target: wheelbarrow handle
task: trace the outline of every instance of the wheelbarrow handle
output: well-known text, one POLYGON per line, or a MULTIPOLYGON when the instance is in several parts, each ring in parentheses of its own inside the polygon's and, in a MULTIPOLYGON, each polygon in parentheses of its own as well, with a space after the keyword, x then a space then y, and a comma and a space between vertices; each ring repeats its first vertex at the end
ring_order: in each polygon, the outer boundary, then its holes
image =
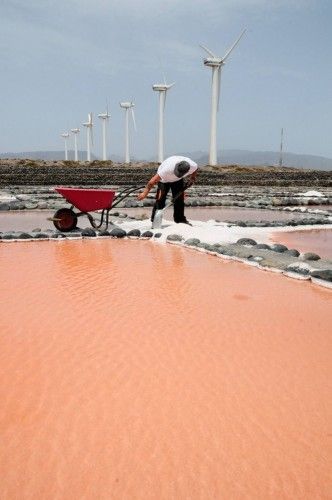
POLYGON ((137 186, 130 186, 124 189, 116 195, 114 199, 113 198, 112 208, 113 208, 126 198, 132 193, 138 190, 143 189, 144 186, 140 185, 140 186, 135 185, 137 186))

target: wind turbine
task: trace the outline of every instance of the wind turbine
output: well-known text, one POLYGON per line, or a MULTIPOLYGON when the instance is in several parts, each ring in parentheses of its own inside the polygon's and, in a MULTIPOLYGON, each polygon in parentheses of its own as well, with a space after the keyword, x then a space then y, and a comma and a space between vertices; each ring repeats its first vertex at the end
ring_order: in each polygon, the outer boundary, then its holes
POLYGON ((75 157, 74 155, 75 161, 78 161, 78 154, 77 137, 78 133, 79 135, 80 129, 78 128, 75 128, 71 129, 71 131, 74 135, 74 151, 75 157))
POLYGON ((159 92, 159 116, 158 139, 158 162, 161 163, 164 158, 164 113, 166 100, 166 96, 167 92, 174 84, 174 83, 167 85, 164 78, 164 84, 154 84, 152 87, 153 90, 159 92))
POLYGON ((212 68, 212 86, 211 109, 210 136, 209 163, 212 167, 217 164, 217 114, 219 107, 221 70, 225 62, 244 34, 246 30, 245 28, 238 38, 228 50, 223 57, 216 56, 211 50, 204 46, 200 45, 207 53, 209 57, 204 59, 204 65, 212 68))
POLYGON ((89 114, 88 112, 88 122, 83 123, 83 127, 84 125, 87 129, 87 161, 91 162, 91 147, 93 144, 93 133, 92 129, 93 125, 93 115, 91 111, 89 114))
POLYGON ((64 138, 65 150, 65 161, 69 160, 68 159, 68 154, 67 143, 68 137, 71 135, 67 132, 65 132, 61 134, 62 135, 60 136, 64 138))
POLYGON ((283 140, 284 130, 285 129, 281 128, 281 137, 280 146, 279 163, 279 167, 282 167, 283 165, 283 140))
POLYGON ((124 109, 125 109, 125 163, 130 163, 129 144, 129 112, 131 112, 134 128, 136 132, 136 125, 134 112, 133 107, 136 105, 132 102, 127 101, 129 102, 120 102, 120 107, 124 109))
POLYGON ((102 156, 103 161, 106 161, 107 159, 106 137, 107 120, 108 121, 110 117, 110 115, 108 111, 108 105, 107 108, 106 113, 102 113, 98 114, 98 116, 102 121, 102 133, 103 153, 103 158, 102 156))

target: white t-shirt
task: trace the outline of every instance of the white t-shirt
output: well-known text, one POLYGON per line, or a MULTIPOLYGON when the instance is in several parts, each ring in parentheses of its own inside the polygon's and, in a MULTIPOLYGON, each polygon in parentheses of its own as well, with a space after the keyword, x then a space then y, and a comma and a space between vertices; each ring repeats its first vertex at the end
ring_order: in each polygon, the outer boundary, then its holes
POLYGON ((166 183, 170 183, 175 182, 181 179, 174 174, 174 169, 177 163, 184 161, 188 162, 190 166, 189 170, 182 178, 186 177, 186 176, 190 175, 197 170, 198 166, 194 161, 189 158, 181 156, 171 156, 163 161, 158 168, 157 173, 161 178, 161 182, 166 183))

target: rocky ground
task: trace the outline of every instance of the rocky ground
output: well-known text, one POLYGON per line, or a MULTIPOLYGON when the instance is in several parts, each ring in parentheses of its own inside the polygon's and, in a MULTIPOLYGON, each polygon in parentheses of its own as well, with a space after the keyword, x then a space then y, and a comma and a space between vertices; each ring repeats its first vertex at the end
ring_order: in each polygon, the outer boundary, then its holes
MULTIPOLYGON (((97 161, 90 162, 56 161, 50 162, 25 159, 0 159, 0 187, 15 185, 36 185, 43 186, 56 185, 97 186, 106 185, 143 184, 155 173, 158 163, 140 163, 126 164, 97 161)), ((233 165, 212 167, 208 166, 201 167, 197 181, 197 185, 216 186, 220 185, 243 186, 299 186, 308 185, 312 187, 319 186, 328 187, 332 186, 332 171, 320 171, 299 169, 283 167, 262 167, 233 165)))

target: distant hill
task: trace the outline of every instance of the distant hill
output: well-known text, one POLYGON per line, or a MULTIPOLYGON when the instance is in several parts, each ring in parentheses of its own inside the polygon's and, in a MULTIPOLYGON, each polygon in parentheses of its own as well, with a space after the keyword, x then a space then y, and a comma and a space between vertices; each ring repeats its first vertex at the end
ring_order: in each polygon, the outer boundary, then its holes
MULTIPOLYGON (((218 151, 218 163, 221 165, 229 165, 234 164, 245 165, 268 166, 278 165, 279 159, 279 152, 267 151, 230 150, 218 151)), ((332 170, 332 159, 324 157, 311 155, 304 155, 284 152, 283 157, 283 166, 319 170, 332 170)), ((185 156, 189 156, 200 165, 208 165, 208 154, 201 151, 197 151, 195 152, 190 152, 180 153, 185 156)))
MULTIPOLYGON (((15 153, 11 152, 4 153, 0 153, 0 158, 17 159, 30 159, 34 160, 57 161, 64 161, 64 151, 28 151, 26 152, 19 152, 15 153)), ((111 155, 110 158, 111 161, 119 163, 123 162, 123 158, 119 155, 111 155)), ((79 161, 86 161, 86 151, 81 151, 81 149, 78 153, 78 157, 79 161)), ((74 160, 74 150, 68 150, 68 158, 70 161, 74 160)), ((91 159, 95 160, 99 158, 91 152, 91 159)), ((131 161, 137 161, 134 157, 131 161)))
MULTIPOLYGON (((278 165, 279 159, 279 152, 267 151, 229 150, 218 151, 219 165, 228 165, 269 166, 278 165)), ((320 170, 332 170, 332 159, 320 156, 295 154, 285 152, 283 156, 283 165, 287 167, 291 167, 320 170)), ((7 153, 0 154, 0 158, 27 158, 37 160, 45 160, 49 161, 56 160, 64 160, 64 151, 29 151, 31 152, 7 153)), ((195 151, 193 152, 186 152, 174 153, 190 157, 200 165, 208 165, 208 153, 201 151, 195 151)), ((110 159, 115 162, 123 162, 123 158, 118 155, 111 155, 110 159)), ((86 161, 86 151, 79 151, 79 160, 86 161)), ((75 156, 72 150, 68 152, 68 157, 71 161, 75 156)), ((150 159, 142 159, 132 158, 132 162, 139 161, 153 161, 150 159)), ((92 160, 98 159, 95 155, 91 155, 92 160)))
MULTIPOLYGON (((0 158, 22 158, 27 159, 52 161, 55 160, 64 160, 64 151, 29 151, 27 152, 20 152, 14 153, 10 152, 6 153, 1 153, 0 158)), ((86 158, 86 151, 78 151, 78 157, 80 161, 84 161, 86 158)), ((68 149, 68 157, 71 161, 74 159, 74 151, 68 149)), ((96 159, 96 155, 95 157, 92 153, 91 156, 92 160, 96 159)))

